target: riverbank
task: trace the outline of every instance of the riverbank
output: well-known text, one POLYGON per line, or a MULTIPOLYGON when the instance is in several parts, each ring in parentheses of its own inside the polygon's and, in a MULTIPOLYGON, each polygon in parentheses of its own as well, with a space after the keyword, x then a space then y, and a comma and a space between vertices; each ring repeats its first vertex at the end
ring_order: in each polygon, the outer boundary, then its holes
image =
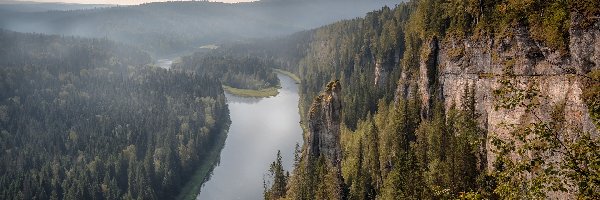
MULTIPOLYGON (((263 89, 258 90, 248 89, 242 89, 229 86, 225 85, 223 85, 223 89, 229 93, 235 95, 245 97, 256 97, 260 98, 265 97, 270 97, 275 96, 279 94, 280 85, 263 89)), ((298 84, 301 82, 301 79, 295 74, 291 72, 280 69, 274 68, 272 69, 277 73, 279 73, 289 77, 294 80, 295 83, 298 84)))
POLYGON ((198 199, 236 200, 241 199, 263 199, 263 179, 275 157, 278 151, 281 151, 282 161, 285 170, 293 169, 295 144, 303 145, 302 130, 298 123, 300 119, 297 106, 299 101, 298 86, 292 78, 277 72, 281 87, 277 96, 268 98, 248 98, 226 93, 230 117, 232 122, 227 137, 226 145, 221 152, 219 165, 213 170, 209 180, 202 187, 198 199))
MULTIPOLYGON (((291 72, 284 70, 276 68, 273 68, 273 70, 277 72, 287 76, 291 78, 295 81, 296 84, 300 84, 301 82, 301 78, 297 75, 291 72)), ((300 116, 305 116, 304 109, 303 109, 304 107, 301 102, 298 104, 298 108, 300 116)), ((306 127, 306 123, 303 122, 301 117, 300 125, 304 133, 307 133, 308 128, 306 127)), ((304 134, 303 135, 304 138, 304 134)))
POLYGON ((279 93, 278 89, 279 91, 280 86, 275 87, 271 87, 264 89, 259 90, 243 89, 236 88, 225 85, 223 85, 223 89, 227 92, 234 95, 245 97, 268 97, 275 96, 279 93))
POLYGON ((274 68, 273 70, 282 74, 286 75, 291 78, 292 78, 298 85, 301 81, 300 77, 295 74, 291 72, 280 69, 274 68))
POLYGON ((219 163, 220 159, 220 155, 223 148, 224 148, 230 123, 228 123, 222 130, 221 134, 218 135, 215 142, 213 144, 209 154, 206 156, 204 161, 197 169, 193 174, 190 180, 184 185, 176 199, 181 200, 195 200, 205 181, 207 181, 210 177, 210 175, 214 168, 219 163))

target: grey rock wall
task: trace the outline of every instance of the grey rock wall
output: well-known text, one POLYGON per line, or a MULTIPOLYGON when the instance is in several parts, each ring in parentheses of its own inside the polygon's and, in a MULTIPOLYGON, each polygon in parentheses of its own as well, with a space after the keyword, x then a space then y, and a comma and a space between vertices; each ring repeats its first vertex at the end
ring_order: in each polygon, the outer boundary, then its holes
POLYGON ((308 122, 308 126, 307 155, 311 158, 317 158, 321 155, 335 167, 339 168, 341 165, 340 128, 342 107, 341 100, 341 87, 339 81, 328 83, 326 91, 316 98, 309 111, 308 122))
MULTIPOLYGON (((431 80, 422 80, 430 77, 432 67, 438 69, 437 78, 446 110, 453 105, 461 105, 466 87, 475 87, 476 111, 481 115, 478 120, 481 127, 487 130, 488 143, 484 146, 487 158, 484 164, 489 171, 495 158, 490 141, 491 136, 507 139, 511 137, 507 129, 503 124, 524 124, 537 120, 526 114, 523 108, 512 110, 495 109, 498 101, 492 93, 502 85, 498 82, 508 70, 515 75, 510 79, 520 87, 525 88, 531 85, 535 86, 540 90, 539 107, 534 112, 544 121, 550 120, 552 111, 559 106, 564 105, 563 113, 565 121, 561 137, 568 138, 577 138, 581 132, 588 132, 597 136, 598 132, 589 115, 587 107, 581 96, 586 79, 585 74, 595 69, 600 69, 600 22, 593 27, 585 30, 571 28, 568 52, 553 51, 532 39, 525 27, 516 27, 509 31, 513 33, 509 36, 501 38, 494 38, 488 37, 463 39, 449 38, 439 42, 439 53, 434 63, 428 56, 434 53, 426 47, 421 58, 419 92, 423 98, 423 108, 428 109, 429 103, 424 99, 432 95, 431 88, 431 80)), ((573 192, 558 194, 550 194, 550 197, 562 198, 570 196, 573 192)), ((556 160, 563 159, 557 156, 556 160)))

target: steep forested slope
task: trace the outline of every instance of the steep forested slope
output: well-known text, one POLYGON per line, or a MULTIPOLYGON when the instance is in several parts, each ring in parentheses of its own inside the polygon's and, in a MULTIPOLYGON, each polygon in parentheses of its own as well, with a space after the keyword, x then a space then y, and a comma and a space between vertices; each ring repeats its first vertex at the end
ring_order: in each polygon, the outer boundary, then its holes
POLYGON ((392 9, 386 8, 369 14, 364 18, 339 22, 280 41, 291 43, 287 50, 263 55, 276 57, 301 76, 301 108, 307 133, 302 155, 298 155, 292 177, 285 179, 287 186, 267 185, 265 197, 272 199, 284 197, 295 199, 431 199, 464 198, 476 199, 597 198, 600 191, 600 172, 598 144, 598 72, 600 53, 599 6, 597 1, 458 1, 415 0, 392 9), (341 158, 310 152, 328 152, 341 150, 341 158), (284 59, 294 57, 281 54, 302 55, 301 59, 284 59), (336 106, 335 99, 340 99, 341 106, 336 106))
POLYGON ((177 72, 146 66, 151 61, 148 55, 138 50, 102 39, 84 39, 0 31, 0 108, 0 199, 163 199, 174 198, 195 169, 204 162, 202 157, 213 149, 213 143, 222 139, 229 122, 228 111, 219 81, 208 77, 177 72))

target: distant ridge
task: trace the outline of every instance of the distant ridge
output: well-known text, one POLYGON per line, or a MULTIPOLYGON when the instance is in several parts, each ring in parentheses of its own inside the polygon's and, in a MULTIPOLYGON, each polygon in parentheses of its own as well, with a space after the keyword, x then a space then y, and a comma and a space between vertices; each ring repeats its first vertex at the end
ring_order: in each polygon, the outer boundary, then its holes
MULTIPOLYGON (((99 9, 41 12, 28 12, 22 8, 8 7, 0 8, 8 11, 0 13, 0 28, 23 32, 35 32, 64 35, 73 35, 87 37, 106 38, 138 46, 155 55, 163 55, 208 44, 212 44, 225 41, 280 36, 325 25, 336 21, 364 16, 368 12, 380 8, 385 5, 392 6, 402 1, 398 0, 313 0, 297 1, 270 0, 247 3, 239 3, 233 4, 218 2, 196 1, 180 1, 149 3, 133 6, 103 7, 99 9)), ((56 6, 61 4, 50 4, 56 6)))

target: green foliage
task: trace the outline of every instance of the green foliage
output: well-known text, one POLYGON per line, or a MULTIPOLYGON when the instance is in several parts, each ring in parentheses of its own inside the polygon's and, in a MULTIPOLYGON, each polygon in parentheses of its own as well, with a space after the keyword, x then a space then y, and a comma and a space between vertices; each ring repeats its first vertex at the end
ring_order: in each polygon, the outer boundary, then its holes
MULTIPOLYGON (((487 152, 489 139, 485 130, 480 125, 480 117, 475 108, 475 85, 466 86, 460 105, 445 106, 434 82, 430 103, 431 115, 421 116, 421 102, 418 85, 424 50, 432 39, 465 39, 486 36, 499 38, 510 37, 516 33, 528 35, 542 45, 566 53, 568 49, 570 18, 582 13, 590 18, 598 7, 593 1, 539 0, 459 0, 453 1, 431 0, 413 0, 391 9, 386 7, 368 14, 363 18, 343 21, 298 34, 283 41, 274 41, 267 46, 281 48, 284 53, 261 50, 261 57, 272 58, 281 63, 286 63, 285 68, 301 75, 301 113, 308 113, 308 107, 331 80, 338 80, 342 87, 343 117, 341 141, 343 155, 342 166, 346 199, 453 199, 537 198, 550 191, 559 191, 567 187, 559 182, 570 176, 578 180, 582 196, 596 192, 595 175, 581 175, 596 173, 594 143, 584 139, 565 143, 557 142, 550 133, 562 125, 561 118, 557 117, 551 122, 537 123, 511 131, 523 141, 493 140, 501 154, 499 173, 487 174, 487 152), (570 157, 570 165, 558 165, 550 158, 556 147, 574 152, 587 151, 570 157), (532 157, 523 152, 513 152, 519 148, 534 149, 537 153, 532 157), (505 159, 509 155, 526 156, 518 160, 505 159), (537 169, 535 173, 524 173, 522 169, 537 169)), ((540 106, 539 91, 535 84, 514 82, 511 72, 517 61, 508 59, 503 63, 507 68, 505 76, 494 76, 490 74, 478 74, 481 79, 499 78, 502 89, 494 91, 498 104, 496 109, 516 109, 531 112, 540 106)), ((295 168, 288 193, 293 198, 308 199, 321 196, 316 188, 324 183, 313 179, 316 166, 304 161, 304 165, 295 168)), ((597 93, 584 91, 585 99, 595 117, 597 93)), ((468 49, 457 48, 450 52, 451 59, 460 59, 468 49)), ((497 60, 498 55, 492 52, 492 59, 497 60)), ((440 77, 432 76, 430 82, 440 77)))
POLYGON ((587 74, 587 78, 584 85, 582 97, 586 104, 589 110, 589 113, 596 126, 600 129, 600 70, 593 70, 587 74))
POLYGON ((229 93, 240 96, 251 97, 265 97, 276 96, 278 93, 279 87, 274 87, 266 88, 258 90, 246 89, 242 89, 234 88, 229 86, 223 85, 223 89, 229 93))
POLYGON ((600 139, 596 136, 592 136, 588 133, 584 133, 578 139, 574 141, 567 147, 572 153, 572 157, 570 157, 566 164, 562 167, 567 169, 566 175, 569 179, 574 180, 579 191, 578 198, 585 199, 596 199, 600 198, 600 145, 600 139))
POLYGON ((301 82, 301 78, 299 77, 295 74, 291 72, 280 69, 275 69, 273 70, 279 73, 283 74, 290 77, 291 78, 297 83, 295 84, 300 84, 301 82))
POLYGON ((0 195, 4 199, 121 199, 170 199, 177 195, 180 188, 213 147, 213 142, 221 136, 229 121, 227 108, 219 81, 212 78, 144 66, 151 61, 149 56, 135 49, 104 40, 61 37, 0 31, 0 70, 0 195))
POLYGON ((527 85, 519 82, 509 76, 499 80, 501 87, 495 91, 495 95, 499 100, 497 105, 498 109, 514 110, 519 109, 523 110, 527 121, 522 124, 505 124, 505 130, 509 132, 510 137, 506 138, 495 137, 491 139, 497 157, 495 163, 496 171, 494 175, 498 185, 494 192, 501 197, 510 199, 519 198, 535 199, 540 198, 548 198, 548 192, 566 192, 573 187, 577 187, 579 197, 583 199, 591 199, 598 198, 599 185, 598 176, 600 167, 598 159, 600 152, 597 147, 598 139, 590 137, 590 133, 578 132, 576 136, 570 135, 565 131, 567 125, 564 118, 564 102, 557 105, 552 113, 550 120, 543 120, 536 111, 540 108, 540 100, 547 97, 539 96, 539 91, 533 82, 527 85))
POLYGON ((451 109, 448 119, 445 118, 440 106, 437 106, 434 119, 420 123, 418 127, 406 118, 413 108, 403 101, 396 105, 387 105, 382 99, 378 105, 378 111, 373 117, 367 115, 367 121, 359 121, 356 131, 351 131, 346 128, 342 128, 342 148, 345 153, 342 162, 342 170, 344 179, 348 188, 347 199, 372 199, 376 198, 391 199, 424 199, 449 198, 456 197, 463 192, 474 192, 479 191, 477 181, 485 168, 481 166, 482 160, 485 156, 480 154, 484 139, 484 131, 477 126, 472 88, 465 93, 466 101, 462 110, 451 109))
POLYGON ((278 151, 276 159, 270 166, 269 171, 268 169, 269 182, 265 181, 264 188, 264 199, 278 199, 282 198, 286 196, 288 178, 289 174, 286 175, 285 171, 283 168, 281 159, 282 159, 280 150, 278 151))
POLYGON ((416 133, 417 138, 413 148, 415 152, 420 166, 426 166, 423 176, 427 187, 426 198, 443 199, 456 197, 463 192, 471 192, 480 190, 480 186, 476 184, 479 177, 485 170, 484 163, 486 158, 481 153, 485 139, 485 130, 479 128, 476 119, 479 117, 475 111, 473 93, 470 88, 466 88, 463 98, 464 102, 460 110, 453 107, 445 114, 441 110, 440 105, 436 106, 433 119, 421 123, 419 128, 416 133))
POLYGON ((514 30, 514 26, 525 26, 533 39, 541 42, 549 47, 566 53, 568 46, 571 10, 584 15, 584 21, 580 22, 583 27, 589 27, 600 12, 598 1, 579 1, 557 0, 546 1, 542 0, 503 0, 499 1, 485 0, 460 0, 450 1, 428 0, 415 1, 418 5, 411 23, 418 28, 419 38, 425 39, 434 36, 467 37, 472 35, 491 34, 505 36, 514 30))
MULTIPOLYGON (((212 51, 214 52, 204 53, 198 52, 190 56, 182 57, 182 61, 174 65, 175 69, 186 71, 190 71, 217 79, 220 79, 223 84, 233 88, 259 91, 265 89, 259 94, 254 91, 254 96, 263 95, 271 95, 278 90, 272 90, 279 85, 279 80, 273 70, 277 65, 272 59, 264 59, 252 56, 238 56, 222 51, 212 51)), ((239 93, 253 95, 253 93, 248 91, 239 93)))
POLYGON ((290 178, 288 184, 289 189, 286 194, 288 199, 299 199, 303 200, 316 199, 326 199, 331 200, 338 199, 342 199, 342 194, 336 191, 342 191, 339 187, 343 184, 338 182, 338 175, 336 171, 322 155, 318 158, 308 159, 304 158, 297 161, 294 168, 293 174, 290 178))
POLYGON ((479 17, 484 13, 481 13, 480 6, 481 0, 457 0, 453 1, 449 1, 442 3, 446 9, 443 16, 449 18, 450 23, 449 26, 449 31, 456 36, 464 36, 472 34, 473 29, 474 25, 478 23, 479 17))
POLYGON ((464 56, 465 56, 465 48, 462 46, 458 46, 458 47, 450 49, 448 52, 448 56, 454 61, 457 61, 464 56))
POLYGON ((586 29, 584 28, 589 28, 597 22, 598 17, 600 17, 600 2, 595 0, 571 0, 573 1, 569 1, 570 5, 571 11, 576 13, 581 14, 581 19, 578 19, 578 27, 581 28, 586 29))
POLYGON ((395 90, 400 73, 400 58, 395 58, 404 54, 405 24, 413 6, 404 4, 392 10, 386 6, 380 10, 370 13, 363 19, 348 20, 326 26, 305 34, 311 34, 312 41, 308 43, 308 53, 298 63, 300 73, 303 79, 301 86, 301 105, 308 105, 327 83, 338 79, 345 90, 341 94, 346 109, 343 118, 344 123, 352 129, 356 128, 359 119, 364 118, 368 112, 373 113, 377 110, 377 100, 383 98, 388 102, 392 100, 394 95, 391 91, 395 90), (381 70, 381 75, 375 84, 376 69, 381 70))
MULTIPOLYGON (((576 183, 580 191, 580 198, 600 198, 600 147, 597 145, 600 144, 600 138, 597 136, 593 136, 588 133, 583 133, 580 138, 573 142, 569 148, 573 150, 574 161, 567 163, 568 168, 575 169, 579 169, 579 171, 571 171, 567 176, 574 180, 578 180, 576 183), (577 165, 588 167, 577 168, 577 165)), ((584 85, 582 97, 587 105, 590 116, 597 129, 600 129, 600 70, 594 70, 587 74, 587 79, 584 85)))
POLYGON ((382 182, 379 159, 379 137, 377 132, 379 131, 376 127, 373 120, 368 122, 360 122, 359 127, 356 133, 355 139, 358 140, 358 144, 352 144, 354 146, 346 146, 346 148, 353 148, 357 145, 357 150, 352 158, 354 160, 348 160, 345 163, 344 168, 354 168, 347 170, 351 170, 352 175, 349 175, 346 184, 350 186, 348 197, 348 199, 374 199, 383 183, 382 182))
POLYGON ((501 26, 502 27, 524 24, 528 26, 531 36, 535 39, 543 42, 549 47, 565 51, 567 49, 569 21, 570 14, 569 7, 569 1, 565 0, 554 0, 550 1, 536 0, 528 0, 524 1, 520 0, 505 0, 495 6, 497 11, 495 15, 500 17, 498 22, 505 25, 501 26))
POLYGON ((181 188, 178 195, 174 198, 180 200, 193 200, 197 198, 198 194, 205 182, 207 177, 211 176, 211 174, 215 166, 215 163, 219 163, 221 150, 225 143, 227 136, 226 132, 228 131, 228 128, 224 127, 221 134, 216 135, 213 142, 206 150, 206 154, 202 157, 202 161, 199 165, 194 171, 190 178, 181 188))

